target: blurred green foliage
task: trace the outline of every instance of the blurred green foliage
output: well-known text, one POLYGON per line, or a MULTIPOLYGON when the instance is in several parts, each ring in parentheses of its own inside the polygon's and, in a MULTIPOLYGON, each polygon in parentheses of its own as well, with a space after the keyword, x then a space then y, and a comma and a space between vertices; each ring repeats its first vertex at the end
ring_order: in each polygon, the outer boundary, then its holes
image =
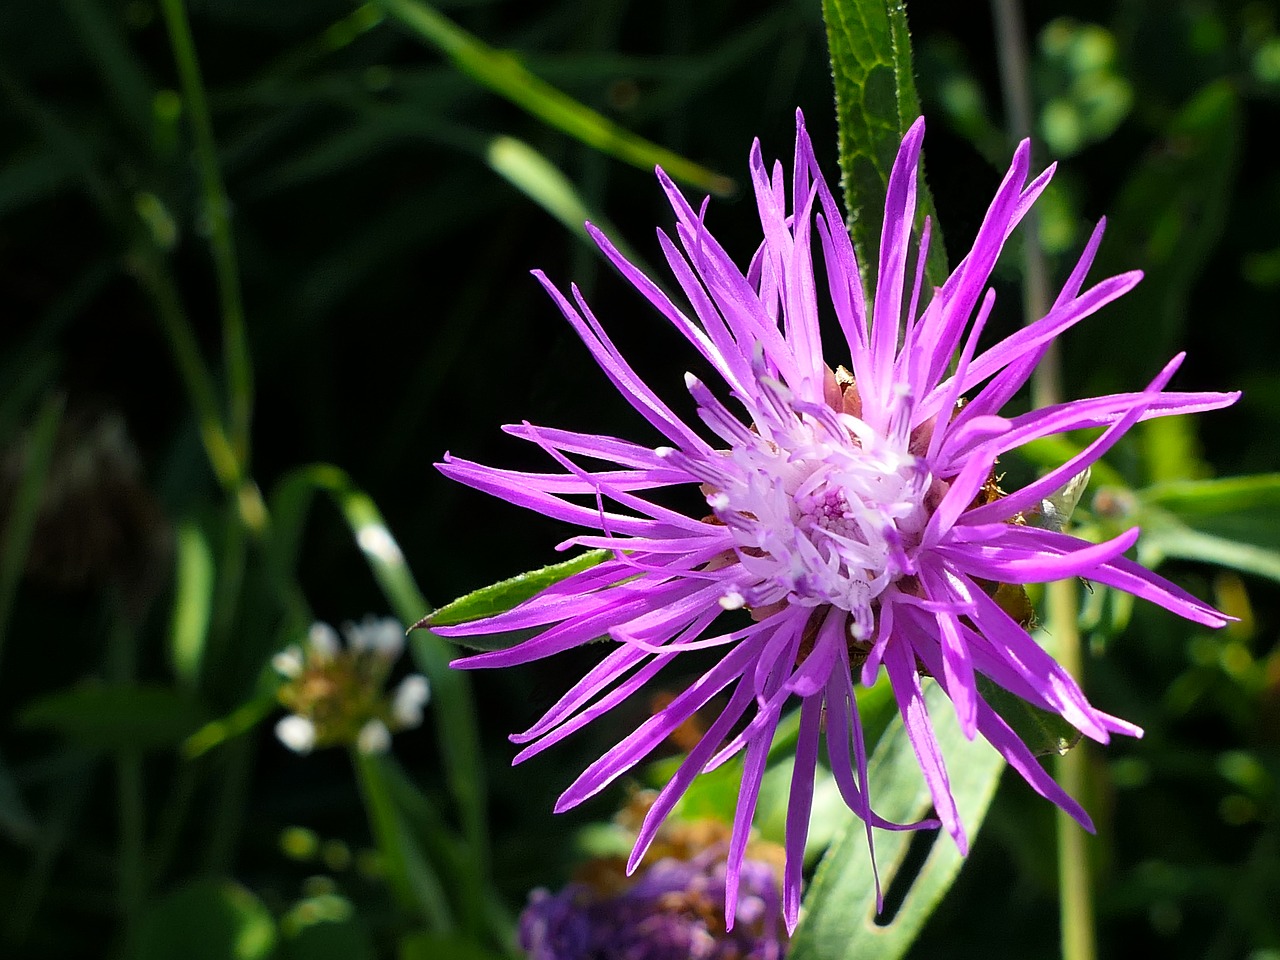
MULTIPOLYGON (((813 2, 498 0, 260 3, 243 0, 8 0, 0 9, 0 659, 0 952, 6 956, 493 957, 510 953, 513 917, 531 887, 562 883, 573 863, 572 831, 612 813, 618 793, 552 820, 552 798, 617 732, 598 728, 513 773, 505 735, 538 714, 595 653, 476 678, 449 672, 444 642, 416 633, 413 655, 434 686, 424 730, 397 736, 395 758, 290 755, 270 736, 271 657, 317 617, 338 622, 374 611, 414 622, 437 601, 545 564, 561 530, 444 482, 429 466, 444 450, 509 464, 522 454, 495 427, 517 419, 626 436, 633 424, 525 272, 535 266, 586 288, 626 352, 659 383, 677 383, 668 334, 622 285, 603 275, 578 221, 607 222, 640 258, 657 258, 651 230, 670 219, 647 167, 684 157, 690 192, 731 190, 756 135, 769 155, 788 156, 797 105, 834 179, 839 155, 821 5, 813 2)), ((1097 271, 1144 268, 1147 280, 1064 342, 1068 394, 1134 389, 1177 349, 1190 352, 1178 389, 1245 389, 1238 407, 1195 420, 1147 424, 1108 458, 1076 516, 1097 535, 1136 521, 1147 527, 1142 558, 1241 619, 1214 635, 1097 587, 1084 598, 1083 623, 1093 651, 1084 684, 1100 707, 1145 726, 1146 739, 1087 752, 1098 836, 1090 841, 1103 954, 1266 959, 1280 949, 1280 630, 1278 505, 1280 174, 1264 144, 1280 113, 1280 14, 1270 2, 1135 0, 1028 6, 1038 159, 1064 159, 1041 205, 1040 239, 1061 278, 1098 215, 1110 217, 1097 271)), ((1009 153, 986 9, 918 3, 908 9, 932 194, 954 260, 972 236, 1009 153)), ((1057 942, 1053 816, 1019 783, 1005 779, 968 862, 908 956, 1050 956, 1057 942)), ((711 207, 712 229, 743 260, 752 252, 752 201, 740 194, 711 207)), ((1004 258, 991 337, 1018 325, 1016 254, 1004 258)), ((1011 483, 1064 454, 1050 446, 1008 465, 1011 483)))

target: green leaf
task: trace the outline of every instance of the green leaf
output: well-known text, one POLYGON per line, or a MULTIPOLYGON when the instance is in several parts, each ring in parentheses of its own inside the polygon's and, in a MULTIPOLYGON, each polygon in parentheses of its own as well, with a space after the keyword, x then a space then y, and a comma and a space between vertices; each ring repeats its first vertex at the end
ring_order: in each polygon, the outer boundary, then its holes
MULTIPOLYGON (((870 287, 877 270, 880 238, 888 179, 901 139, 921 113, 913 76, 910 38, 903 4, 878 0, 823 0, 837 110, 840 162, 848 225, 857 253, 864 286, 870 287)), ((941 285, 948 272, 940 228, 935 218, 926 275, 936 285, 941 285)), ((917 226, 934 211, 931 196, 922 174, 917 190, 917 226)))
POLYGON ((454 929, 453 916, 441 877, 412 837, 387 782, 386 770, 390 760, 353 749, 352 758, 357 770, 359 785, 372 832, 385 863, 387 883, 398 905, 417 922, 425 922, 434 929, 449 931, 454 929))
POLYGON ((548 125, 601 152, 648 171, 658 164, 670 175, 717 195, 729 195, 736 189, 733 181, 623 128, 560 91, 528 70, 514 55, 492 48, 419 0, 378 0, 379 6, 409 30, 448 57, 459 70, 548 125))
POLYGON ((38 699, 21 712, 20 721, 25 727, 51 730, 89 747, 118 750, 155 750, 173 748, 198 728, 205 718, 206 712, 201 702, 189 693, 165 687, 128 684, 94 684, 80 686, 38 699))
MULTIPOLYGON (((880 926, 875 921, 875 888, 863 823, 848 813, 845 827, 822 861, 805 897, 806 909, 791 945, 790 960, 891 960, 903 956, 958 873, 962 860, 951 839, 940 830, 890 925, 880 926)), ((993 795, 1005 763, 982 737, 968 742, 955 722, 954 709, 936 683, 926 691, 927 706, 950 775, 952 791, 972 845, 993 795)), ((900 719, 895 719, 875 750, 869 769, 873 806, 882 817, 907 823, 929 814, 931 798, 919 772, 918 763, 900 719)), ((882 884, 887 891, 896 886, 912 837, 927 838, 913 833, 875 831, 876 851, 882 884)))
POLYGON ((469 593, 443 606, 421 620, 416 626, 449 626, 486 618, 508 611, 549 586, 599 564, 610 554, 604 550, 593 550, 563 562, 527 572, 469 593))
POLYGON ((983 676, 977 676, 978 690, 983 698, 1009 725, 1035 756, 1063 755, 1078 744, 1082 737, 1081 732, 1058 715, 1036 707, 983 676))
POLYGON ((1144 559, 1155 564, 1166 556, 1217 564, 1280 581, 1280 473, 1207 480, 1190 480, 1156 485, 1137 493, 1134 513, 1126 518, 1142 525, 1144 559))
POLYGON ((276 927, 270 913, 257 897, 242 886, 227 880, 204 879, 196 881, 163 898, 144 914, 132 949, 126 953, 130 960, 236 960, 265 960, 272 955, 276 942, 276 927))

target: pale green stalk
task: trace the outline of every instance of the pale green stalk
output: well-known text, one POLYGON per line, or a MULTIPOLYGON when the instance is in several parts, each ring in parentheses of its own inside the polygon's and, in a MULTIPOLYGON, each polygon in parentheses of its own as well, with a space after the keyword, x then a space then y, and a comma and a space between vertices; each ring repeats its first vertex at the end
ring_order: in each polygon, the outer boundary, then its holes
MULTIPOLYGON (((1062 810, 1057 811, 1057 827, 1061 946, 1063 960, 1096 960, 1096 928, 1088 853, 1082 829, 1062 810)), ((1019 0, 992 0, 1001 78, 1010 132, 1020 139, 1031 134, 1032 120, 1024 26, 1019 0)), ((1071 675, 1081 678, 1083 663, 1078 624, 1078 600, 1074 581, 1066 580, 1049 584, 1046 591, 1047 630, 1054 639, 1056 658, 1071 675)), ((1027 324, 1045 315, 1050 307, 1048 272, 1038 240, 1037 218, 1034 208, 1024 217, 1024 310, 1027 324)), ((1052 344, 1032 377, 1032 406, 1039 408, 1062 401, 1060 352, 1056 343, 1052 344)), ((1081 743, 1057 760, 1057 779, 1069 795, 1081 797, 1085 783, 1085 747, 1081 743)))

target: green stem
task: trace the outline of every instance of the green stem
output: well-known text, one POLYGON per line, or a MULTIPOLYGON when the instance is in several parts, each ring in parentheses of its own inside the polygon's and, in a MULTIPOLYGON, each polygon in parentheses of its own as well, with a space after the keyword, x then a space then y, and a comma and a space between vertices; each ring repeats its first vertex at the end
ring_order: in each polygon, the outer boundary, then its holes
MULTIPOLYGON (((1082 829, 1062 810, 1057 811, 1057 825, 1061 947, 1063 960, 1093 960, 1096 956, 1096 931, 1088 853, 1082 829)), ((1032 117, 1024 24, 1018 0, 992 0, 1003 92, 1011 131, 1018 139, 1031 135, 1032 117)), ((1047 588, 1047 629, 1054 639, 1056 658, 1071 675, 1081 679, 1083 662, 1078 625, 1078 598, 1073 580, 1050 583, 1047 588)), ((1037 221, 1033 208, 1024 219, 1024 310, 1027 324, 1045 315, 1049 308, 1048 270, 1037 238, 1037 221)), ((1032 377, 1032 402, 1038 408, 1060 402, 1062 394, 1060 352, 1053 342, 1032 377)), ((1079 797, 1086 780, 1084 745, 1079 745, 1057 760, 1057 779, 1068 794, 1079 797)))
POLYGON ((184 99, 190 114, 194 136, 195 156, 203 192, 223 323, 223 344, 229 381, 230 440, 237 460, 243 467, 248 461, 254 387, 236 253, 230 219, 230 206, 218 163, 209 109, 190 26, 182 0, 161 0, 161 8, 166 22, 184 99))
POLYGON ((233 445, 224 428, 213 377, 204 361, 172 278, 158 251, 146 246, 136 249, 133 258, 133 271, 153 302, 160 325, 169 345, 196 416, 202 441, 211 466, 221 486, 229 492, 238 489, 241 481, 241 466, 233 445))

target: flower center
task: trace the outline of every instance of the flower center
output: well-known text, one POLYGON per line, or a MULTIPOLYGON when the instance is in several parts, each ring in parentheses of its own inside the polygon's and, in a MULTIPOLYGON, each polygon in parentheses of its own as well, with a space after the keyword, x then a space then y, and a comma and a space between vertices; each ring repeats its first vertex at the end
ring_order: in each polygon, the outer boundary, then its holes
POLYGON ((736 443, 728 452, 729 463, 707 498, 717 518, 731 530, 744 576, 722 602, 728 607, 745 606, 754 610, 782 603, 806 606, 833 605, 851 613, 851 631, 857 639, 869 639, 874 627, 874 601, 895 580, 916 570, 912 558, 928 519, 925 499, 932 480, 924 461, 908 452, 910 437, 880 437, 853 415, 788 403, 773 405, 773 423, 756 422, 750 441, 736 443))

